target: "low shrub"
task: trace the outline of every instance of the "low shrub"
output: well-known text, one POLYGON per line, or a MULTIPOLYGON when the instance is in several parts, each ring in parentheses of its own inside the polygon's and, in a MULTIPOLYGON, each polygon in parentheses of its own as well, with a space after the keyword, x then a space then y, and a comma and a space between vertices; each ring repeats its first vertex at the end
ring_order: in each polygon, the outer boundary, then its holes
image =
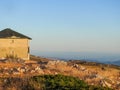
POLYGON ((94 86, 89 85, 82 80, 79 79, 74 77, 61 75, 43 75, 39 76, 35 76, 27 78, 5 78, 0 79, 3 82, 2 85, 4 89, 5 90, 13 90, 14 87, 14 90, 113 90, 111 89, 106 87, 94 86))

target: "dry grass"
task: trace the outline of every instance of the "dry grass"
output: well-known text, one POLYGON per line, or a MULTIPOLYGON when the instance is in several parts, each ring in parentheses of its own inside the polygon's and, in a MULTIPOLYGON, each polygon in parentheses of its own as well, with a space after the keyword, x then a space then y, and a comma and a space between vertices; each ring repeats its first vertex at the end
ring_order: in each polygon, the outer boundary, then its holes
MULTIPOLYGON (((37 58, 36 56, 36 60, 32 60, 35 59, 33 57, 31 58, 33 59, 29 61, 25 61, 24 65, 25 64, 31 64, 31 68, 36 67, 36 65, 44 65, 45 69, 44 67, 42 70, 43 73, 28 73, 30 72, 23 74, 25 73, 22 73, 18 75, 9 75, 11 76, 7 75, 0 75, 0 77, 22 77, 20 78, 24 77, 28 77, 44 74, 50 74, 54 75, 57 74, 61 74, 70 76, 79 77, 81 79, 86 81, 87 83, 95 85, 98 85, 102 82, 99 82, 103 79, 110 79, 108 80, 113 82, 111 83, 116 83, 116 82, 120 76, 120 70, 118 69, 107 66, 88 65, 82 64, 77 64, 79 67, 78 68, 73 66, 72 63, 70 66, 67 62, 67 64, 63 62, 54 62, 54 61, 50 63, 43 64, 41 63, 48 62, 51 60, 44 58, 37 58), (98 77, 94 76, 96 75, 100 75, 98 77)), ((0 68, 10 68, 19 67, 23 66, 23 64, 17 63, 18 64, 14 63, 0 63, 0 68)))
POLYGON ((84 65, 84 67, 86 67, 89 71, 94 72, 96 72, 101 76, 108 78, 115 79, 119 73, 120 71, 119 69, 117 69, 109 67, 104 67, 94 66, 90 66, 84 65))
POLYGON ((0 68, 3 67, 3 68, 7 68, 18 67, 22 66, 23 65, 19 63, 15 64, 17 63, 0 63, 0 68))

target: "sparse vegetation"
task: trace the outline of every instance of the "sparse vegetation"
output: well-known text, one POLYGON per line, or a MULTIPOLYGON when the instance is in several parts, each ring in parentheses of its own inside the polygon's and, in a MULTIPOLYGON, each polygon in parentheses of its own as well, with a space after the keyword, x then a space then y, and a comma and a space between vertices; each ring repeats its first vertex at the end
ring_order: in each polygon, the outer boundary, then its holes
POLYGON ((28 78, 3 78, 5 79, 1 78, 0 81, 3 82, 2 85, 4 90, 113 90, 111 89, 106 87, 94 86, 89 85, 82 80, 79 79, 74 77, 61 75, 44 75, 40 76, 35 76, 28 78))
POLYGON ((115 90, 117 89, 118 90, 120 89, 120 73, 119 69, 114 68, 110 66, 107 66, 100 64, 101 65, 97 64, 98 65, 88 62, 90 63, 79 63, 79 61, 75 62, 71 61, 65 62, 67 61, 56 60, 52 60, 47 58, 43 58, 34 56, 32 56, 31 60, 26 61, 23 63, 18 62, 11 59, 13 61, 9 62, 9 59, 2 60, 1 59, 0 68, 0 78, 1 76, 0 85, 0 90, 49 90, 53 89, 58 90, 70 90, 74 88, 74 90, 80 90, 77 88, 79 88, 82 90, 109 90, 110 87, 111 88, 115 90), (109 87, 109 88, 105 88, 105 87, 109 87), (8 60, 7 62, 5 61, 8 60), (80 88, 82 88, 83 86, 83 89, 80 88))
POLYGON ((115 65, 111 64, 107 64, 95 62, 91 62, 83 60, 69 60, 68 63, 71 64, 75 63, 76 64, 80 64, 88 66, 96 66, 101 67, 102 70, 104 68, 105 70, 105 67, 119 69, 120 71, 120 66, 115 65))
POLYGON ((17 55, 15 55, 7 54, 6 57, 6 62, 8 62, 12 63, 10 62, 14 63, 12 62, 17 63, 23 63, 25 61, 17 57, 17 55))
POLYGON ((8 59, 18 59, 17 55, 9 54, 7 54, 6 57, 8 59))

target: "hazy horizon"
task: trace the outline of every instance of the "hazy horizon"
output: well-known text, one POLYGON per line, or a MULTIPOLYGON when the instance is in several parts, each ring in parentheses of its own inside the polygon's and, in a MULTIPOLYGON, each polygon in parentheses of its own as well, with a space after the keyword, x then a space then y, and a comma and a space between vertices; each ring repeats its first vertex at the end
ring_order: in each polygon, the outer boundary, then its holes
POLYGON ((35 51, 31 51, 31 54, 37 56, 49 58, 57 59, 72 60, 85 60, 98 61, 102 62, 113 61, 118 61, 119 60, 120 62, 120 54, 105 53, 101 52, 97 53, 99 52, 95 53, 97 52, 49 52, 35 51))
POLYGON ((102 52, 105 53, 120 54, 120 0, 0 0, 0 30, 2 30, 6 28, 10 28, 16 31, 26 35, 32 38, 30 45, 31 51, 50 52, 94 52, 98 53, 102 52))

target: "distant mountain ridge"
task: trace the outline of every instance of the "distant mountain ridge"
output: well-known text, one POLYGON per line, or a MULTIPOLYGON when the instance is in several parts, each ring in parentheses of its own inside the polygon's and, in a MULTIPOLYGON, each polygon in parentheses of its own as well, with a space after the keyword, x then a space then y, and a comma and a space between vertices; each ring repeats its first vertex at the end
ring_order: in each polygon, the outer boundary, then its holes
POLYGON ((111 62, 111 64, 117 65, 120 66, 120 60, 115 61, 111 62))

